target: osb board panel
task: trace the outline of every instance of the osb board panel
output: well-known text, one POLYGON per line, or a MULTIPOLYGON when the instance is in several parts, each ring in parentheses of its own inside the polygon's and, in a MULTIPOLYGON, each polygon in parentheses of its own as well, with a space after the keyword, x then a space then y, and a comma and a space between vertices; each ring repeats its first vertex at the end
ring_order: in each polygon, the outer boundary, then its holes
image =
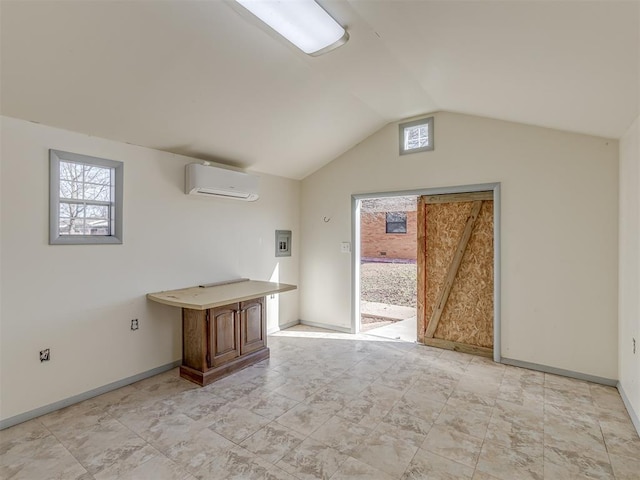
POLYGON ((417 253, 417 289, 417 341, 424 344, 424 339, 426 327, 425 311, 426 299, 425 301, 426 283, 426 247, 425 206, 424 197, 419 197, 417 211, 417 243, 416 247, 417 253))
MULTIPOLYGON (((484 201, 468 244, 446 305, 433 337, 465 344, 491 348, 493 344, 493 201, 484 201)), ((427 300, 426 317, 430 318, 438 293, 442 286, 473 203, 458 203, 427 205, 427 300)))
POLYGON ((426 204, 424 208, 425 214, 425 228, 426 234, 425 245, 425 270, 426 274, 425 291, 425 320, 427 324, 433 313, 438 296, 445 279, 459 241, 463 233, 466 222, 472 203, 458 203, 444 204, 426 204))

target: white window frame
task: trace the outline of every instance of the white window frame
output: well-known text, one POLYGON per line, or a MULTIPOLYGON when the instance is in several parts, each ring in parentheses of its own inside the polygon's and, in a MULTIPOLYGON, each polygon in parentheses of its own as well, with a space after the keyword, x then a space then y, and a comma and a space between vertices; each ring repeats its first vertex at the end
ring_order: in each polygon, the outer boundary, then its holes
POLYGON ((49 153, 50 169, 50 198, 49 245, 95 244, 123 244, 122 230, 123 224, 122 220, 123 204, 123 162, 50 149, 49 153), (113 192, 110 203, 108 203, 110 213, 111 235, 61 235, 59 230, 60 208, 61 199, 60 194, 60 161, 80 164, 112 168, 112 184, 113 192))
POLYGON ((399 151, 400 155, 434 150, 434 116, 399 124, 399 151), (405 134, 406 130, 423 125, 427 126, 428 138, 427 146, 416 148, 405 148, 405 134))

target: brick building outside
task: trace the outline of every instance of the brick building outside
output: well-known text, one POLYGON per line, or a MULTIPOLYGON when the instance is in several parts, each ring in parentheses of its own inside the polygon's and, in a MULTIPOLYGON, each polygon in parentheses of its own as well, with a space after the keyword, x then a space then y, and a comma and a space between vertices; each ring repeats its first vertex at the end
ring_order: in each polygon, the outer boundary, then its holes
POLYGON ((389 197, 363 200, 361 206, 360 224, 361 246, 361 257, 363 261, 397 261, 416 262, 416 242, 417 238, 416 223, 416 197, 389 197))

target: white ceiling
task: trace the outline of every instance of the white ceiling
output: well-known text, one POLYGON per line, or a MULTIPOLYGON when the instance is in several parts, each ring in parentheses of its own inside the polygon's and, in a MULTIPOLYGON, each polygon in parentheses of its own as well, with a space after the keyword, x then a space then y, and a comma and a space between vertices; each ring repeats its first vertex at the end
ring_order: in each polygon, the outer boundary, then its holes
POLYGON ((619 139, 639 113, 640 0, 617 1, 419 1, 331 0, 319 2, 351 33, 349 43, 321 57, 307 57, 230 1, 134 1, 88 0, 1 1, 1 114, 67 129, 292 178, 303 178, 389 122, 438 110, 455 111, 619 139))

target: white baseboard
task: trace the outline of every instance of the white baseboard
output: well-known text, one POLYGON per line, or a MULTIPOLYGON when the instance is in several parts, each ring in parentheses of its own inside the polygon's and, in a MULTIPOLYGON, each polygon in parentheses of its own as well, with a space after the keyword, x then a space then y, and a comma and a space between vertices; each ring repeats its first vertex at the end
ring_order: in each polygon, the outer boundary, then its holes
POLYGON ((183 360, 178 360, 173 362, 117 381, 97 388, 53 403, 6 419, 0 420, 0 430, 7 428, 72 405, 123 387, 139 381, 159 374, 168 371, 181 365, 183 360))
POLYGON ((500 359, 500 363, 528 369, 577 379, 614 387, 618 384, 617 380, 582 373, 544 365, 502 357, 500 359))
POLYGON ((335 331, 342 333, 351 333, 351 329, 347 327, 336 326, 334 325, 317 322, 314 322, 302 320, 297 320, 288 323, 279 325, 278 327, 274 327, 268 330, 266 334, 270 335, 282 330, 292 327, 296 325, 303 325, 335 331))
POLYGON ((342 333, 351 333, 351 327, 344 327, 328 324, 303 320, 298 323, 305 325, 313 327, 336 331, 342 333))
POLYGON ((296 320, 291 322, 290 322, 273 327, 267 330, 267 335, 270 335, 294 326, 300 324, 300 320, 296 320))
POLYGON ((618 382, 616 386, 620 394, 624 404, 630 417, 635 428, 640 437, 640 418, 638 417, 638 413, 635 412, 620 382, 618 382))

